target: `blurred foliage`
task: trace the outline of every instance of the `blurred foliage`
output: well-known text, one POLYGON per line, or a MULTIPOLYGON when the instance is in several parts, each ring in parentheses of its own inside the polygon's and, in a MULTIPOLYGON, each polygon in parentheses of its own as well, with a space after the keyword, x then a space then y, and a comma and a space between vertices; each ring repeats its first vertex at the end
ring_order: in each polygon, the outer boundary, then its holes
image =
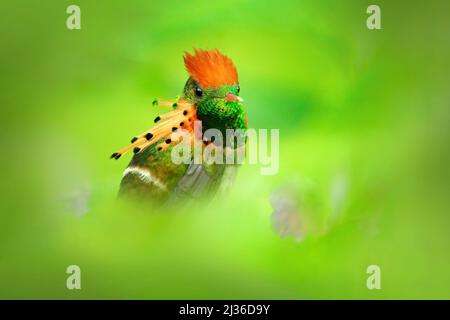
POLYGON ((444 1, 376 1, 382 9, 382 30, 370 31, 366 27, 368 1, 255 1, 173 1, 95 1, 80 0, 74 1, 3 1, 0 5, 1 126, 2 170, 0 212, 0 298, 239 298, 309 299, 314 298, 450 298, 449 202, 450 156, 449 4, 444 1), (117 202, 116 195, 122 172, 128 160, 110 161, 107 157, 134 135, 148 128, 159 111, 150 105, 154 97, 171 98, 180 93, 187 76, 182 61, 183 51, 195 48, 219 48, 234 60, 240 75, 241 95, 245 98, 251 128, 280 128, 280 170, 276 176, 261 176, 259 166, 243 165, 229 197, 196 207, 183 206, 162 212, 152 212, 143 205, 117 202), (272 228, 271 194, 286 187, 294 198, 306 233, 301 241, 280 237, 272 228), (82 291, 66 290, 66 269, 69 264, 78 264, 82 271, 82 291), (82 30, 66 30, 66 7, 74 2, 81 7, 82 30), (366 289, 366 267, 372 263, 382 267, 382 290, 366 289))

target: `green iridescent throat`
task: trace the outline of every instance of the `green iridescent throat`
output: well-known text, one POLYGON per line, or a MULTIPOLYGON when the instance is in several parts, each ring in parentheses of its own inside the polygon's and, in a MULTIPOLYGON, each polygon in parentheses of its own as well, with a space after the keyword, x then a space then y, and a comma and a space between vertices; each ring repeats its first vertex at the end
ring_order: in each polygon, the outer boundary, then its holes
POLYGON ((218 87, 201 88, 195 79, 189 78, 185 86, 183 94, 183 98, 192 103, 196 106, 198 119, 202 121, 202 127, 203 131, 214 128, 220 130, 225 137, 226 129, 240 129, 244 131, 247 127, 245 120, 244 106, 240 103, 235 101, 226 101, 225 99, 226 95, 230 93, 238 96, 239 94, 238 84, 230 85, 225 85, 218 87), (196 95, 196 88, 200 88, 202 92, 201 96, 196 95))

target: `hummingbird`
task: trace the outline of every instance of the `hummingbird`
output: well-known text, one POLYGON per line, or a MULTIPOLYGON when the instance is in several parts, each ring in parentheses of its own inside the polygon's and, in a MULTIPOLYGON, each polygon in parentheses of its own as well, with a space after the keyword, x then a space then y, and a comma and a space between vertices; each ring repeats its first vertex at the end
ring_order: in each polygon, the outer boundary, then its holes
POLYGON ((193 55, 185 51, 183 59, 186 69, 189 75, 181 95, 173 101, 164 101, 154 100, 152 105, 166 107, 170 110, 156 117, 154 126, 131 139, 131 143, 111 155, 111 159, 118 159, 128 152, 133 151, 134 155, 124 171, 119 190, 119 197, 126 196, 142 199, 147 199, 157 203, 165 203, 188 199, 193 200, 226 192, 233 182, 239 163, 227 161, 196 161, 196 150, 204 151, 209 150, 210 154, 219 154, 218 160, 224 159, 231 154, 245 154, 245 132, 248 126, 248 122, 240 92, 237 70, 232 60, 217 49, 207 50, 194 49, 193 55), (182 141, 187 142, 188 148, 182 150, 185 162, 174 161, 173 154, 182 141), (229 131, 238 133, 226 140, 232 142, 224 146, 224 138, 218 140, 217 136, 228 136, 229 131), (212 129, 219 133, 214 135, 208 134, 212 129), (178 132, 182 132, 181 136, 174 138, 178 132))

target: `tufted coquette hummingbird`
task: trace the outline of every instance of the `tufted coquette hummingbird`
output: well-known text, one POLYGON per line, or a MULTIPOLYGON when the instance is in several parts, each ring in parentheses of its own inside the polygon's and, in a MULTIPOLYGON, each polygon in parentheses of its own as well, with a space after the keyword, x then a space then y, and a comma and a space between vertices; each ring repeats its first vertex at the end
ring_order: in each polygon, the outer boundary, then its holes
POLYGON ((236 161, 238 151, 245 156, 245 132, 247 128, 247 119, 242 101, 237 71, 232 60, 217 50, 202 50, 194 49, 194 54, 184 53, 184 64, 189 75, 181 95, 174 101, 153 101, 153 105, 170 108, 168 112, 154 118, 155 126, 132 138, 131 143, 122 149, 112 154, 110 158, 117 159, 132 150, 134 155, 124 172, 120 185, 119 196, 129 196, 142 199, 147 199, 157 203, 167 203, 184 199, 197 199, 225 193, 234 179, 238 165, 236 161), (174 161, 174 154, 180 153, 185 161, 174 161), (181 143, 187 141, 187 149, 175 150, 181 143), (203 155, 196 157, 198 146, 203 155), (206 149, 210 157, 204 157, 206 149), (206 159, 216 161, 196 161, 206 159), (225 161, 230 158, 235 160, 225 161))

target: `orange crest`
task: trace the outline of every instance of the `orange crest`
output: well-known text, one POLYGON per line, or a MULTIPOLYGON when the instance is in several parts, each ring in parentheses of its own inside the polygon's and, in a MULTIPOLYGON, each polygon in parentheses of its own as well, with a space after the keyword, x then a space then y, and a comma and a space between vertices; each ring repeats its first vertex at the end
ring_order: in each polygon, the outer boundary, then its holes
POLYGON ((211 50, 202 50, 194 49, 194 55, 190 55, 189 53, 185 52, 184 60, 186 68, 192 78, 198 81, 202 87, 214 87, 226 85, 238 84, 238 77, 236 68, 231 59, 221 53, 217 49, 211 50))

